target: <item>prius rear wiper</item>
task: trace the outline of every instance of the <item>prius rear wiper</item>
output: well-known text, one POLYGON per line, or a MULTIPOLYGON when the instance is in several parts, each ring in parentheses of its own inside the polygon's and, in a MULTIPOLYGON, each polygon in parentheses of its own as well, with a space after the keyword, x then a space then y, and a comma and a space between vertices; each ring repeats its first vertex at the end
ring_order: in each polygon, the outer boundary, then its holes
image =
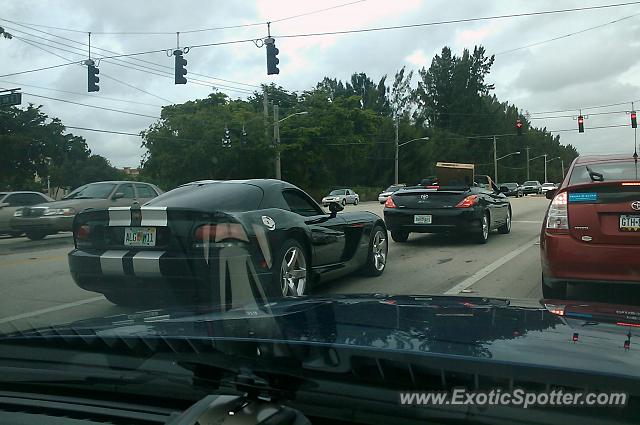
POLYGON ((604 181, 604 177, 603 174, 592 170, 589 166, 586 166, 586 170, 588 171, 590 179, 595 182, 600 182, 604 181))

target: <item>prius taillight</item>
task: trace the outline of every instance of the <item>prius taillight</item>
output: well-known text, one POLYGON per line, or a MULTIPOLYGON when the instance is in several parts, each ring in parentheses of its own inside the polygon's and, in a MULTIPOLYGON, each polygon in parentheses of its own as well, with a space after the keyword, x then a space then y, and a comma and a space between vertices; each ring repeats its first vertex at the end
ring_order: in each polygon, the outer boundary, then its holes
POLYGON ((556 230, 569 230, 568 219, 568 209, 567 211, 568 197, 567 192, 560 192, 553 198, 547 215, 546 228, 556 230))
POLYGON ((194 236, 195 241, 200 243, 205 242, 219 242, 227 240, 236 240, 248 242, 247 234, 241 224, 235 223, 222 223, 220 224, 207 224, 199 226, 195 229, 194 236))

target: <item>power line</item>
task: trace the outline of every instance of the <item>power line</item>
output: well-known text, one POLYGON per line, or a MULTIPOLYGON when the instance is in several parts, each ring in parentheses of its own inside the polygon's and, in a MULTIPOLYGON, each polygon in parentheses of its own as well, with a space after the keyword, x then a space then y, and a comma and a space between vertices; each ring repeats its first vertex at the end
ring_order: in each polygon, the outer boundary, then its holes
MULTIPOLYGON (((496 15, 483 17, 449 20, 403 25, 357 29, 337 31, 310 33, 279 35, 273 37, 280 38, 296 38, 318 36, 350 34, 422 27, 459 23, 473 22, 502 19, 532 16, 538 16, 554 14, 576 12, 620 7, 640 4, 639 0, 630 2, 593 6, 550 10, 546 11, 518 13, 514 14, 496 15)), ((193 45, 187 47, 192 48, 207 47, 246 43, 250 42, 254 43, 256 39, 251 38, 193 45)), ((106 56, 96 59, 109 59, 138 56, 156 53, 161 53, 173 49, 158 49, 154 50, 106 56)), ((0 78, 30 72, 34 72, 52 68, 52 67, 31 70, 23 71, 16 73, 0 75, 0 78)), ((65 66, 69 64, 60 64, 53 67, 65 66)))
POLYGON ((535 12, 530 12, 511 14, 497 15, 482 17, 447 20, 422 23, 391 26, 367 28, 326 32, 322 32, 301 34, 279 35, 274 35, 275 38, 292 38, 318 36, 347 34, 402 29, 451 24, 484 21, 501 19, 555 14, 595 10, 620 7, 640 4, 640 0, 631 2, 620 3, 572 8, 559 9, 535 12))
MULTIPOLYGON (((171 104, 176 103, 172 101, 149 92, 136 86, 127 83, 103 73, 102 72, 101 76, 119 83, 154 97, 169 103, 171 104)), ((76 64, 81 65, 81 63, 72 61, 56 53, 44 48, 40 46, 35 42, 15 36, 13 37, 27 44, 63 59, 69 61, 69 64, 76 64)), ((77 53, 70 51, 65 50, 67 49, 60 49, 72 53, 77 54, 77 53)))
POLYGON ((196 29, 177 31, 116 31, 112 32, 106 31, 98 31, 80 30, 39 24, 27 23, 20 23, 26 25, 76 33, 81 33, 86 34, 90 31, 92 34, 109 35, 173 35, 177 33, 186 34, 213 31, 219 30, 241 28, 267 25, 268 22, 274 23, 319 13, 363 2, 367 0, 359 0, 341 4, 296 15, 269 21, 251 23, 217 27, 196 29))
POLYGON ((8 81, 4 80, 5 81, 0 80, 0 84, 1 83, 17 86, 22 86, 51 91, 87 97, 97 99, 119 102, 135 104, 152 107, 161 108, 165 105, 147 103, 129 100, 114 98, 100 95, 100 96, 88 94, 88 93, 79 92, 64 90, 30 84, 21 83, 8 81))
POLYGON ((161 119, 160 117, 143 114, 133 112, 110 108, 93 105, 61 99, 40 95, 33 94, 31 93, 23 92, 23 94, 28 96, 47 99, 86 107, 98 109, 132 115, 156 119, 161 119))
POLYGON ((576 112, 582 110, 599 109, 603 108, 616 106, 629 105, 635 102, 640 102, 640 100, 631 100, 627 101, 602 105, 591 106, 585 107, 568 109, 548 111, 533 112, 529 112, 529 114, 534 115, 546 114, 551 113, 576 112))
MULTIPOLYGON (((158 70, 145 66, 132 63, 118 59, 111 59, 109 60, 105 60, 105 62, 130 69, 155 75, 168 78, 173 78, 173 74, 162 70, 158 70)), ((230 91, 234 91, 245 94, 251 94, 254 92, 252 91, 240 88, 235 88, 218 84, 214 84, 204 81, 198 79, 190 78, 191 83, 218 89, 223 88, 230 91)), ((78 63, 41 47, 37 41, 26 39, 21 36, 13 36, 17 39, 51 54, 74 63, 78 63)), ((70 50, 55 46, 46 46, 73 54, 80 55, 85 53, 70 50)), ((79 48, 55 41, 47 40, 46 38, 24 32, 29 35, 37 37, 58 44, 69 47, 73 49, 79 50, 79 48)), ((161 65, 155 65, 159 67, 166 67, 161 65)), ((168 102, 173 103, 173 102, 167 100, 168 102)), ((24 31, 18 30, 20 32, 24 31)))
MULTIPOLYGON (((13 23, 17 25, 31 30, 74 43, 78 44, 83 47, 88 47, 88 44, 72 39, 30 27, 26 25, 18 23, 14 21, 0 18, 0 20, 13 23)), ((257 88, 262 86, 246 83, 230 80, 197 73, 190 71, 189 74, 211 79, 222 81, 234 84, 257 88)), ((172 69, 172 67, 138 58, 131 58, 134 60, 159 67, 162 67, 168 69, 172 69)), ((13 29, 5 26, 7 28, 24 33, 25 34, 53 42, 52 40, 32 34, 30 34, 22 30, 13 29)), ((95 46, 92 46, 93 49, 103 51, 114 54, 120 54, 118 52, 95 46)), ((80 50, 80 47, 70 46, 62 43, 56 42, 55 43, 65 46, 80 50)))
POLYGON ((270 21, 271 23, 275 23, 296 18, 310 15, 326 11, 344 7, 359 3, 366 1, 367 0, 357 0, 351 2, 330 7, 313 11, 308 12, 279 19, 270 21))
POLYGON ((607 22, 602 24, 566 34, 537 42, 499 52, 494 54, 494 56, 497 56, 510 53, 554 41, 570 37, 610 25, 638 16, 640 13, 631 15, 607 22))

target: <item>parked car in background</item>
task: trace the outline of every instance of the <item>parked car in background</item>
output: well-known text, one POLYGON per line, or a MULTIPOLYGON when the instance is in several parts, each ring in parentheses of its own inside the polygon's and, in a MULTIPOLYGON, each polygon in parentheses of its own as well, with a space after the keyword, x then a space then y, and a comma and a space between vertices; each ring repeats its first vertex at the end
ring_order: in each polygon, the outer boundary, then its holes
POLYGON ((137 203, 141 205, 162 193, 160 189, 154 185, 142 182, 120 181, 105 181, 92 183, 79 187, 61 200, 20 208, 15 211, 10 223, 11 231, 25 233, 28 238, 34 240, 39 240, 50 234, 54 234, 60 231, 71 231, 74 217, 79 212, 88 208, 126 207, 137 203))
POLYGON ((396 191, 406 186, 405 184, 396 184, 390 186, 382 192, 380 193, 378 197, 378 201, 382 204, 384 204, 389 196, 396 191))
POLYGON ((542 186, 540 182, 538 181, 525 181, 522 186, 522 190, 524 195, 533 194, 541 194, 542 192, 542 186))
POLYGON ((510 183, 504 183, 497 185, 506 196, 510 196, 521 197, 523 196, 523 190, 521 186, 517 183, 513 182, 508 182, 510 183), (508 190, 504 191, 501 189, 505 186, 508 190))
POLYGON ((546 197, 552 200, 547 210, 543 224, 540 241, 542 272, 542 291, 545 298, 564 299, 567 295, 567 284, 578 283, 600 287, 606 287, 614 283, 640 285, 640 244, 640 180, 638 176, 638 166, 631 155, 579 156, 570 166, 565 179, 558 189, 547 190, 546 197))
POLYGON ((10 227, 10 223, 17 209, 27 206, 51 202, 53 199, 39 192, 27 191, 16 191, 14 192, 0 192, 0 234, 8 234, 15 237, 19 236, 22 232, 18 230, 12 230, 10 227))
POLYGON ((558 186, 554 183, 545 183, 541 185, 542 194, 543 193, 545 193, 550 190, 557 189, 558 186))
POLYGON ((330 192, 329 195, 323 198, 322 201, 323 206, 328 206, 330 203, 335 202, 340 203, 343 207, 347 204, 351 204, 356 205, 359 203, 359 195, 351 189, 338 189, 330 192))

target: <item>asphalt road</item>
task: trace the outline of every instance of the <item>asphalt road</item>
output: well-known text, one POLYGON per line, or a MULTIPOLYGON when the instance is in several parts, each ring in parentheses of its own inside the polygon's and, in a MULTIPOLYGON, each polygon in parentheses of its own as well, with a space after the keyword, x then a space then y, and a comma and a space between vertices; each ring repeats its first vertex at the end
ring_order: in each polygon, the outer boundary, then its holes
MULTIPOLYGON (((548 201, 541 197, 512 198, 513 224, 511 233, 507 235, 492 233, 487 245, 479 245, 464 238, 445 235, 412 234, 406 243, 399 244, 390 240, 388 266, 383 275, 376 278, 351 276, 314 289, 319 294, 342 293, 441 294, 465 294, 477 296, 491 296, 521 299, 541 299, 538 237, 548 201)), ((74 284, 68 272, 66 255, 72 248, 71 235, 67 233, 48 237, 41 241, 30 241, 25 238, 0 238, 0 332, 64 323, 86 318, 103 317, 131 311, 114 305, 98 294, 82 290, 74 284)), ((376 202, 369 202, 347 207, 345 211, 366 210, 382 215, 382 206, 376 202)))

